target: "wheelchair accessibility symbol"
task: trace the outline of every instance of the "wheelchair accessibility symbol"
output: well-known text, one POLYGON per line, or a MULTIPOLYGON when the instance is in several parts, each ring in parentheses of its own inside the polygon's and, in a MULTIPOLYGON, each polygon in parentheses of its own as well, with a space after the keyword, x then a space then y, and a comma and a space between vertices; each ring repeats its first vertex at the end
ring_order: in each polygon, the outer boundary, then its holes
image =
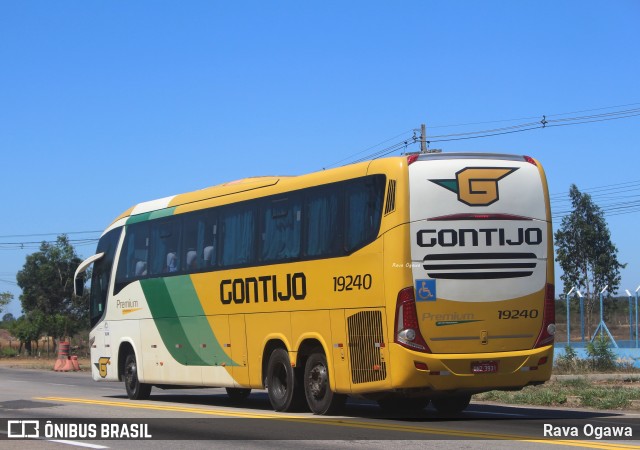
POLYGON ((416 301, 436 301, 436 280, 430 279, 417 279, 415 288, 416 294, 416 301))

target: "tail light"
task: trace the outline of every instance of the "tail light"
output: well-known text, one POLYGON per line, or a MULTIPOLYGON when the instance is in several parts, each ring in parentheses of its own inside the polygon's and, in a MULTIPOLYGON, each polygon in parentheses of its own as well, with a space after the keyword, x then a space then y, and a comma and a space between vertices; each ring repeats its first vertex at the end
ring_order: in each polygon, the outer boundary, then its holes
POLYGON ((537 162, 532 157, 528 156, 525 156, 523 157, 525 161, 536 166, 538 166, 537 162))
POLYGON ((413 287, 408 287, 398 292, 396 307, 395 342, 404 347, 413 350, 429 353, 432 353, 421 334, 419 326, 413 287))
POLYGON ((542 347, 553 343, 556 329, 555 320, 555 289, 553 284, 546 284, 545 291, 543 321, 540 333, 533 348, 542 347))

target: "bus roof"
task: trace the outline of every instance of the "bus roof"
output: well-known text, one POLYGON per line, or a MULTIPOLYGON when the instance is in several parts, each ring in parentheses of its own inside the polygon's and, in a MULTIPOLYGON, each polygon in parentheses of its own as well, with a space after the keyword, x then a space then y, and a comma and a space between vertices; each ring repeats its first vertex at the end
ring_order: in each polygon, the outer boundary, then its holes
MULTIPOLYGON (((214 199, 266 188, 278 185, 278 191, 294 190, 366 175, 371 160, 360 163, 348 165, 333 169, 326 170, 295 176, 274 176, 252 177, 232 181, 190 192, 139 203, 130 208, 117 217, 111 225, 124 218, 128 217, 195 203, 201 201, 214 199)), ((400 159, 406 161, 406 157, 387 158, 387 160, 400 159)))

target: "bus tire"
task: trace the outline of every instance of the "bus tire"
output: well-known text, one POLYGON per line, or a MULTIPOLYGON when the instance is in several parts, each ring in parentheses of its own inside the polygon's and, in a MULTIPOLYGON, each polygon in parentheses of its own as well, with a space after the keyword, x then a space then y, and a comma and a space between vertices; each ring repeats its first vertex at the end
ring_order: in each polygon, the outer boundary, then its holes
POLYGON ((420 397, 411 398, 401 397, 389 397, 380 399, 377 401, 380 407, 386 412, 392 413, 413 412, 417 412, 422 410, 427 407, 430 402, 430 398, 420 397))
POLYGON ((300 409, 304 403, 304 394, 302 390, 302 384, 296 375, 291 363, 288 353, 284 348, 277 348, 271 353, 267 367, 266 380, 268 395, 271 404, 275 411, 292 411, 300 409))
POLYGON ((138 377, 137 364, 136 358, 134 353, 130 353, 126 356, 123 377, 128 398, 132 400, 144 400, 149 398, 152 386, 153 385, 142 383, 140 382, 138 377))
POLYGON ((343 408, 346 400, 346 395, 334 393, 330 388, 329 372, 326 357, 322 350, 316 349, 308 358, 305 366, 304 375, 304 383, 305 395, 309 408, 314 414, 321 415, 328 415, 335 414, 343 408))
POLYGON ((469 405, 471 398, 471 394, 462 394, 464 395, 459 395, 435 398, 431 401, 433 405, 438 412, 442 414, 459 414, 469 405))
POLYGON ((251 388, 226 388, 226 392, 231 401, 235 403, 240 403, 247 399, 251 392, 251 388))

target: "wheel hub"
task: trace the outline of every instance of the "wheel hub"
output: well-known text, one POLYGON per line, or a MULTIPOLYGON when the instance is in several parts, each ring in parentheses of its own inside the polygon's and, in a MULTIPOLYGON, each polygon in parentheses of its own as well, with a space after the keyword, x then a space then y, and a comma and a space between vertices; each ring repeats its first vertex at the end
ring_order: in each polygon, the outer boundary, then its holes
POLYGON ((316 398, 322 398, 326 392, 327 384, 327 371, 325 366, 321 365, 315 365, 311 370, 309 374, 309 381, 308 379, 310 393, 316 398))

